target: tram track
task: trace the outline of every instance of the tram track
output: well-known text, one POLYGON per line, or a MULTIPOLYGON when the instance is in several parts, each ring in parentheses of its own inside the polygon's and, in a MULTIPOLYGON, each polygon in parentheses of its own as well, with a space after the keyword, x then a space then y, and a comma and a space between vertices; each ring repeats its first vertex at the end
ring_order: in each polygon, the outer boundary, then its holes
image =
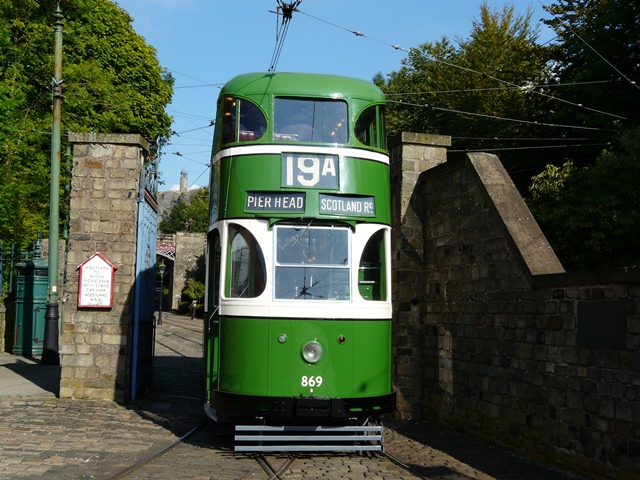
POLYGON ((208 425, 208 418, 194 427, 184 435, 169 445, 154 453, 153 453, 144 459, 110 477, 110 480, 118 480, 126 477, 146 465, 158 459, 188 439, 192 437, 208 425))
MULTIPOLYGON (((193 427, 185 434, 170 444, 152 453, 147 457, 124 469, 112 476, 109 480, 115 480, 125 478, 133 474, 133 473, 159 459, 197 434, 209 424, 208 418, 193 427)), ((201 370, 202 368, 202 362, 196 360, 192 357, 160 340, 156 336, 155 343, 176 354, 180 357, 194 365, 201 370)), ((184 327, 175 321, 166 319, 167 326, 173 328, 178 327, 198 333, 197 330, 184 327)), ((183 340, 195 343, 201 346, 203 341, 194 340, 178 334, 174 332, 167 332, 169 335, 178 337, 183 340)))
POLYGON ((384 451, 376 452, 376 454, 382 457, 389 459, 393 463, 403 469, 409 472, 419 478, 423 480, 431 480, 431 478, 421 475, 417 470, 396 457, 384 451))
POLYGON ((284 476, 296 460, 298 458, 293 454, 289 454, 288 457, 282 465, 277 469, 273 467, 263 454, 258 454, 253 457, 268 475, 269 475, 268 480, 282 480, 285 478, 284 476))
POLYGON ((163 325, 156 327, 156 344, 161 346, 176 354, 201 368, 202 356, 202 329, 190 328, 181 324, 180 317, 175 318, 168 318, 164 320, 163 325), (194 356, 198 358, 198 361, 194 360, 194 356), (185 353, 186 352, 190 353, 190 355, 185 353))
MULTIPOLYGON (((264 454, 253 454, 252 456, 269 476, 267 480, 285 480, 290 469, 300 457, 300 455, 295 453, 289 453, 283 463, 278 467, 274 467, 264 454)), ((388 460, 413 476, 422 480, 432 480, 428 477, 424 476, 414 468, 404 462, 396 457, 386 452, 382 451, 383 452, 375 452, 371 453, 372 456, 388 460)))
POLYGON ((200 328, 191 328, 190 326, 186 326, 176 322, 173 322, 170 326, 173 328, 178 328, 202 334, 202 327, 200 328))
MULTIPOLYGON (((201 457, 206 452, 212 452, 215 457, 211 457, 212 465, 221 458, 226 462, 233 464, 232 469, 238 469, 242 471, 263 472, 268 480, 285 480, 289 478, 300 478, 301 472, 303 476, 309 475, 319 478, 335 478, 336 472, 340 471, 340 478, 364 478, 369 476, 402 479, 415 478, 430 480, 396 457, 385 452, 369 452, 333 454, 310 452, 303 454, 295 452, 283 452, 272 454, 262 452, 236 455, 232 454, 233 446, 233 437, 221 437, 217 435, 209 440, 205 437, 193 438, 210 423, 207 419, 195 425, 179 438, 151 453, 146 457, 121 470, 109 478, 113 480, 128 478, 150 478, 148 472, 161 471, 167 463, 180 462, 185 453, 194 449, 194 444, 203 444, 206 450, 196 450, 195 455, 201 457), (363 476, 355 470, 351 472, 353 464, 362 468, 366 464, 367 474, 363 476), (179 450, 180 445, 186 445, 179 450), (250 467, 251 461, 255 467, 250 467)), ((156 338, 156 344, 200 369, 203 363, 185 353, 190 347, 182 347, 166 340, 173 337, 181 343, 191 342, 198 343, 192 338, 186 338, 169 331, 162 334, 171 333, 165 337, 156 338)), ((168 319, 164 328, 170 329, 180 325, 168 319)), ((220 478, 235 478, 220 472, 220 478)), ((256 479, 261 477, 258 473, 254 473, 256 479)))
POLYGON ((193 364, 199 367, 200 368, 202 368, 202 364, 201 361, 197 361, 193 359, 193 357, 188 356, 166 344, 166 343, 160 341, 156 339, 156 343, 162 346, 168 350, 173 352, 193 364))
POLYGON ((167 336, 174 336, 183 339, 183 340, 191 342, 201 346, 202 344, 202 342, 200 341, 191 339, 180 334, 175 332, 169 332, 168 331, 167 336))

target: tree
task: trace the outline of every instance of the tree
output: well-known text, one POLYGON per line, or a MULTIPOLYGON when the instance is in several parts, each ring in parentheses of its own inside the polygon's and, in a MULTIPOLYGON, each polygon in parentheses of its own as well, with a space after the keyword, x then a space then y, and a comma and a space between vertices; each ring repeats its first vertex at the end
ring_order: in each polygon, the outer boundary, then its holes
POLYGON ((594 165, 578 168, 570 160, 561 168, 550 165, 545 171, 535 177, 530 190, 531 196, 527 203, 544 230, 552 246, 567 269, 583 270, 588 269, 635 266, 640 265, 640 237, 638 231, 640 224, 640 193, 633 180, 640 177, 640 127, 623 136, 616 150, 605 150, 594 165))
MULTIPOLYGON (((537 44, 538 30, 531 25, 531 11, 522 16, 515 15, 514 6, 505 6, 502 11, 492 10, 485 3, 480 8, 480 19, 474 22, 469 39, 458 39, 456 46, 446 37, 435 43, 426 43, 411 51, 399 72, 392 72, 386 82, 378 75, 374 81, 385 91, 389 99, 388 120, 390 135, 404 130, 451 135, 454 150, 483 150, 519 148, 536 144, 536 137, 549 136, 547 127, 541 126, 548 112, 550 99, 541 93, 538 85, 547 83, 549 74, 547 49, 537 44)), ((516 154, 503 149, 499 155, 508 170, 521 170, 537 162, 541 169, 544 164, 538 157, 519 149, 516 154)))
POLYGON ((167 216, 163 218, 159 226, 160 230, 165 233, 173 233, 180 231, 207 232, 209 224, 208 208, 209 206, 209 191, 206 187, 197 190, 193 196, 188 200, 181 200, 173 207, 167 216))
MULTIPOLYGON (((60 0, 64 21, 62 130, 78 132, 139 133, 158 145, 165 143, 170 135, 171 118, 164 112, 171 100, 174 79, 160 67, 154 50, 132 29, 130 16, 110 0, 60 0)), ((53 16, 58 0, 0 0, 0 114, 3 120, 0 127, 0 240, 5 244, 15 243, 22 249, 36 239, 36 230, 48 231, 51 109, 51 79, 53 75, 53 16)), ((69 158, 62 158, 62 189, 69 178, 69 158)))
POLYGON ((574 86, 563 90, 563 98, 573 103, 565 103, 556 109, 556 115, 559 121, 567 120, 602 129, 596 135, 609 140, 617 136, 616 132, 638 124, 640 113, 637 107, 640 94, 640 7, 637 2, 629 2, 621 0, 560 0, 546 8, 553 15, 553 19, 545 21, 554 29, 558 40, 551 50, 555 73, 559 83, 574 86), (576 109, 574 104, 579 104, 586 108, 576 109))
POLYGON ((564 92, 569 103, 562 104, 555 114, 559 122, 570 121, 594 128, 592 136, 608 143, 607 149, 597 145, 587 150, 567 152, 573 159, 562 168, 549 167, 546 171, 534 178, 528 203, 566 268, 588 269, 638 265, 640 261, 640 242, 637 232, 640 227, 640 196, 633 180, 640 174, 640 143, 638 139, 640 114, 637 107, 640 96, 640 65, 638 52, 640 45, 640 7, 637 3, 614 0, 560 0, 548 8, 555 18, 548 22, 558 34, 559 42, 553 49, 554 66, 559 84, 576 86, 564 92), (587 108, 576 109, 575 103, 587 108))

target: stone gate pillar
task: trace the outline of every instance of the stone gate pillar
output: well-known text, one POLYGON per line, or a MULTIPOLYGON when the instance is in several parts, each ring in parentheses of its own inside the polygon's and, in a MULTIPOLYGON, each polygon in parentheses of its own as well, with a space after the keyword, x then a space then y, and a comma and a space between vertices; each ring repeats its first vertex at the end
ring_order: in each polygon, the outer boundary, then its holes
POLYGON ((176 246, 172 290, 175 294, 172 299, 172 309, 179 310, 180 294, 184 288, 188 277, 198 268, 197 261, 204 255, 206 247, 206 234, 198 232, 177 232, 176 237, 176 246))
POLYGON ((423 289, 423 277, 421 269, 416 267, 422 265, 424 252, 423 243, 423 230, 421 214, 422 207, 419 197, 413 193, 421 173, 446 161, 447 157, 446 147, 451 146, 451 137, 447 136, 404 132, 391 140, 390 145, 391 198, 392 204, 392 247, 393 319, 393 349, 395 385, 398 392, 398 413, 401 418, 411 418, 414 411, 420 412, 421 392, 420 377, 423 330, 421 324, 419 292, 423 289))
POLYGON ((60 398, 104 398, 122 402, 130 398, 131 378, 131 334, 134 311, 134 285, 136 274, 136 234, 140 177, 149 148, 148 141, 136 134, 114 134, 72 133, 68 139, 73 148, 73 165, 72 176, 66 290, 63 298, 64 306, 63 324, 60 345, 62 371, 60 387, 60 398), (117 267, 113 282, 113 306, 109 308, 78 308, 78 267, 97 251, 117 267))

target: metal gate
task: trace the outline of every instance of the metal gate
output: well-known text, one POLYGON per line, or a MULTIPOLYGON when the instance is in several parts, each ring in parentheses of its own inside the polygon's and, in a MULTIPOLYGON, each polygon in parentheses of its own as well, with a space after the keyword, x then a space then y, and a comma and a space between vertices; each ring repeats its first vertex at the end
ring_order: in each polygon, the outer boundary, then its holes
POLYGON ((146 392, 151 384, 153 374, 155 330, 154 319, 154 303, 156 268, 156 246, 158 215, 157 193, 158 181, 155 163, 147 162, 141 174, 138 214, 136 270, 134 313, 131 397, 134 401, 138 394, 146 392))

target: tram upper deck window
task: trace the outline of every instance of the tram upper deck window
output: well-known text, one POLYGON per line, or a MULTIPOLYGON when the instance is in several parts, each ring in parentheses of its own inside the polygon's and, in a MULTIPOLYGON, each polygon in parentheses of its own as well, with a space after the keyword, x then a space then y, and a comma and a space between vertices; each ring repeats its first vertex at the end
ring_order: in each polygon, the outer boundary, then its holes
POLYGON ((264 115, 260 109, 254 104, 249 101, 230 97, 225 97, 222 102, 222 143, 253 141, 262 137, 266 129, 266 120, 264 115))
POLYGON ((274 141, 294 141, 320 143, 343 144, 348 142, 347 107, 346 102, 339 100, 327 100, 296 98, 275 98, 274 103, 274 141))
POLYGON ((349 241, 347 228, 316 227, 301 225, 299 226, 281 226, 276 229, 276 242, 275 299, 310 300, 350 300, 349 279, 349 241))
POLYGON ((383 134, 383 122, 384 106, 372 106, 364 110, 357 120, 354 129, 356 138, 364 145, 380 148, 386 148, 385 144, 386 140, 383 134))

